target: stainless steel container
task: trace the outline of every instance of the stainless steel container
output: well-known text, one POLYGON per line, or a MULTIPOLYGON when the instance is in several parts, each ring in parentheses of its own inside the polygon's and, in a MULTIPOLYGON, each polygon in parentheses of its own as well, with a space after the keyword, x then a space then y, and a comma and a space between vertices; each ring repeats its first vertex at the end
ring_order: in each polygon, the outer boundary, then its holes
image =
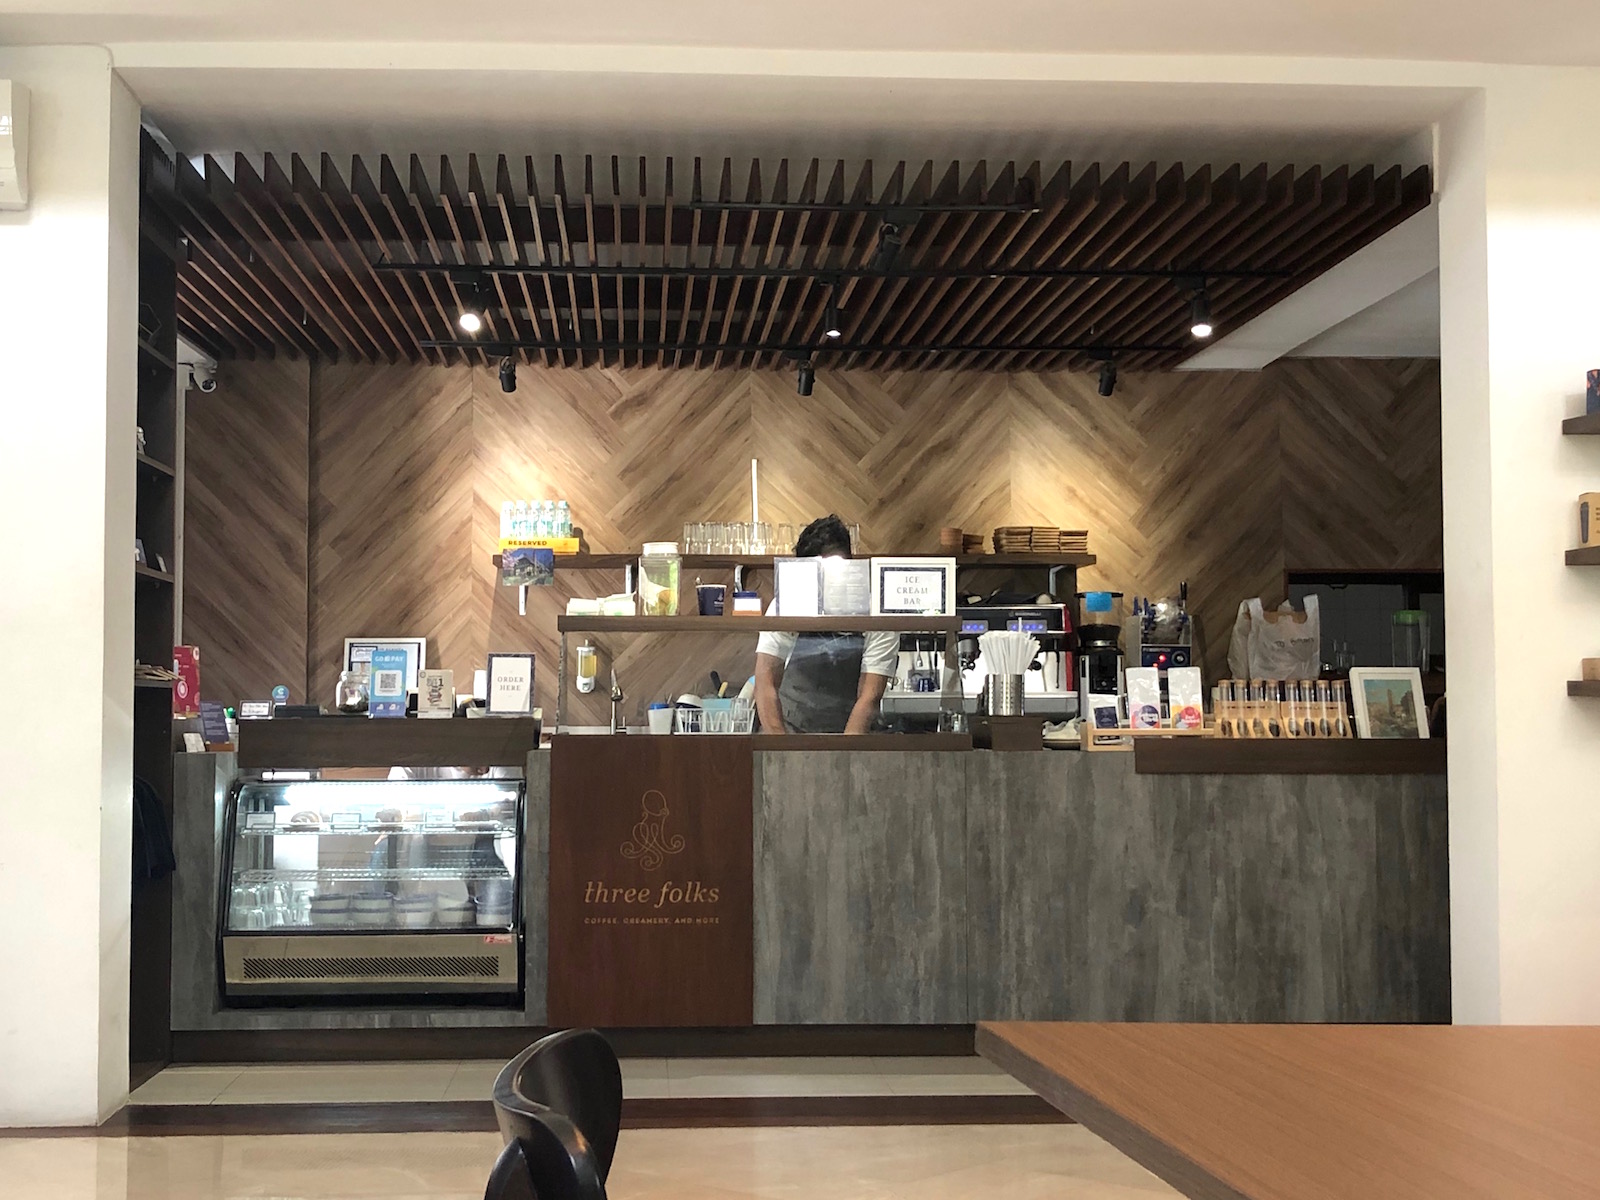
POLYGON ((988 712, 994 716, 1024 716, 1024 676, 1019 674, 1002 676, 992 674, 987 676, 988 694, 988 712))

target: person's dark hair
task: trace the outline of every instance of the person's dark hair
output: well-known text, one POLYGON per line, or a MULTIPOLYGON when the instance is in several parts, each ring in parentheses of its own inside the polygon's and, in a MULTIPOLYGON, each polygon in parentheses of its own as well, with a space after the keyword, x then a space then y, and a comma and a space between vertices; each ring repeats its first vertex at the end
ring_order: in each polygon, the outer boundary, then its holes
POLYGON ((802 557, 841 555, 850 555, 852 551, 849 529, 835 513, 812 521, 802 530, 795 543, 795 556, 802 557))

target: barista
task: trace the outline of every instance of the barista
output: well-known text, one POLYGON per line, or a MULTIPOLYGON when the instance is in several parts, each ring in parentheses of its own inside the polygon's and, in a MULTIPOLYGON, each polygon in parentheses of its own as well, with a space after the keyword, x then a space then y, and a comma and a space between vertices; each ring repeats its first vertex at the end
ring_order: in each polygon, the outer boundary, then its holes
MULTIPOLYGON (((757 644, 755 704, 763 733, 867 733, 877 715, 889 678, 894 675, 898 663, 899 635, 894 633, 804 633, 763 632, 757 644)), ((836 514, 814 520, 800 534, 795 546, 796 557, 850 556, 852 549, 848 529, 836 514)))

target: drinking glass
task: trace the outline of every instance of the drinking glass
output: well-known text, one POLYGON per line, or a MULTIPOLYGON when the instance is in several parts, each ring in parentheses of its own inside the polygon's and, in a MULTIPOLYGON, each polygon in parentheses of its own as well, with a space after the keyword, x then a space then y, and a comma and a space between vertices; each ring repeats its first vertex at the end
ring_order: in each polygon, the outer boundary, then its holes
POLYGON ((795 526, 791 523, 780 523, 777 527, 777 543, 774 549, 774 554, 785 555, 793 554, 796 535, 795 526))
POLYGON ((850 536, 852 553, 859 554, 863 553, 861 527, 859 523, 851 523, 848 527, 850 536))

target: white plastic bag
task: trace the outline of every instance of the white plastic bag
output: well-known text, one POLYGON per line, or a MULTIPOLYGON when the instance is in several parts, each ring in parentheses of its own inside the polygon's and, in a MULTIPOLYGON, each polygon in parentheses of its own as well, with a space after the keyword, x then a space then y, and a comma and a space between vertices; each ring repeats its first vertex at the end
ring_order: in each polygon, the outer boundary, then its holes
POLYGON ((1319 598, 1314 594, 1306 597, 1304 613, 1297 613, 1286 600, 1275 613, 1266 613, 1259 597, 1241 602, 1230 642, 1229 668, 1235 678, 1280 680, 1317 678, 1321 673, 1319 598))

